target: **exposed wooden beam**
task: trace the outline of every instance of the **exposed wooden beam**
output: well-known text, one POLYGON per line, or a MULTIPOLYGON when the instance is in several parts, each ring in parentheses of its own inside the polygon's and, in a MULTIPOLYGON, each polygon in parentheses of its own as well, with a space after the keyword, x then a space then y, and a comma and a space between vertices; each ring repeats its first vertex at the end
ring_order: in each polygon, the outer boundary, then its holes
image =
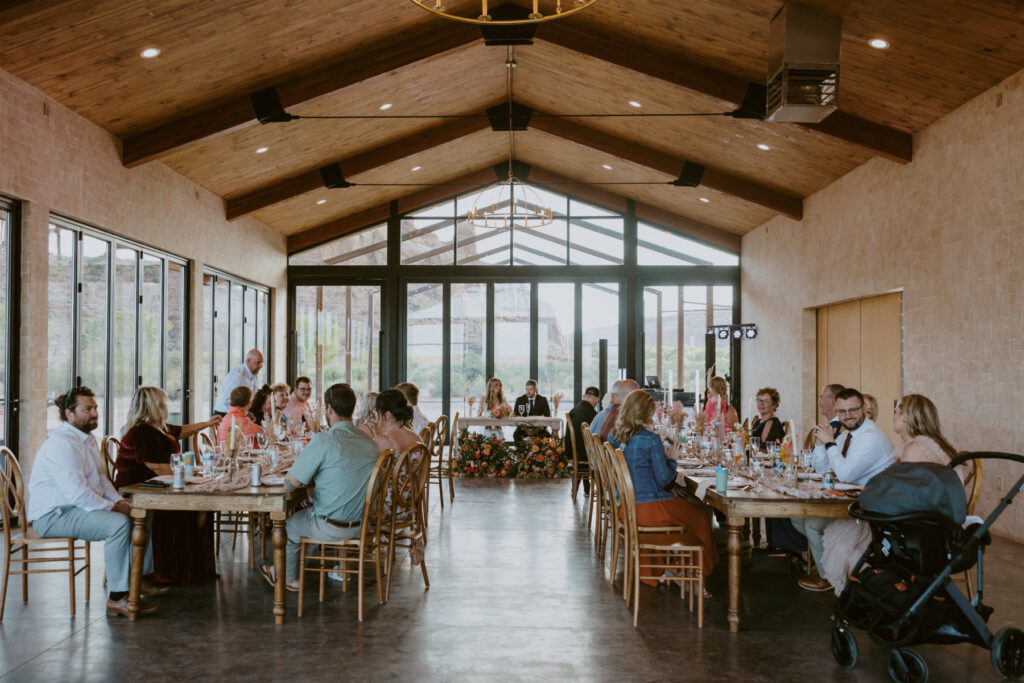
POLYGON ((63 4, 67 0, 8 0, 0 4, 0 25, 11 23, 22 20, 56 6, 63 4))
MULTIPOLYGON (((275 85, 282 105, 287 108, 413 64, 479 40, 479 32, 467 26, 448 23, 432 23, 417 35, 390 36, 388 43, 381 43, 276 84, 268 83, 262 87, 275 85)), ((124 166, 133 167, 205 139, 256 123, 255 115, 248 92, 226 101, 212 103, 205 109, 124 139, 122 158, 124 166)))
MULTIPOLYGON (((731 109, 739 106, 750 82, 743 78, 687 59, 679 55, 658 54, 648 46, 641 48, 625 43, 618 36, 611 36, 564 22, 551 22, 538 28, 537 38, 558 46, 718 99, 731 109)), ((913 136, 909 133, 841 111, 836 111, 819 124, 797 124, 823 134, 857 145, 885 158, 902 163, 912 162, 913 136)))
MULTIPOLYGON (((643 146, 624 138, 579 124, 568 119, 536 117, 530 122, 532 128, 611 155, 665 174, 672 178, 678 177, 686 160, 653 148, 643 146)), ((797 196, 770 188, 753 181, 738 177, 724 171, 706 167, 701 180, 701 185, 736 197, 798 220, 802 218, 802 198, 797 196)))
MULTIPOLYGON (((487 118, 456 119, 439 124, 431 128, 353 156, 338 162, 347 181, 358 175, 447 143, 490 127, 487 118)), ((244 195, 226 199, 226 217, 230 221, 274 204, 323 187, 323 180, 318 168, 306 171, 281 181, 266 185, 244 195)))

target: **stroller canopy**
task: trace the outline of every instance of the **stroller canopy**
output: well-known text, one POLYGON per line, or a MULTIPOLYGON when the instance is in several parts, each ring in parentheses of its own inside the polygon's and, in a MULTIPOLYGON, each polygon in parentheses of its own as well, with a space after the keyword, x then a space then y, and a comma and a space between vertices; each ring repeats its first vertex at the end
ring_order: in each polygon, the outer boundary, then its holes
POLYGON ((891 516, 917 512, 939 512, 959 524, 963 524, 966 517, 966 494, 959 476, 950 468, 934 463, 898 462, 869 480, 859 497, 859 506, 867 512, 891 516))

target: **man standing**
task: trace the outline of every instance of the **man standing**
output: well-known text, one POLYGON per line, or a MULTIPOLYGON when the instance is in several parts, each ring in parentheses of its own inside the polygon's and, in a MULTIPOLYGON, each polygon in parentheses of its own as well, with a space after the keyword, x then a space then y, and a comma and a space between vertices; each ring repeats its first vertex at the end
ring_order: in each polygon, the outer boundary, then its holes
MULTIPOLYGON (((524 395, 517 397, 513 410, 513 416, 539 416, 550 417, 551 415, 547 399, 543 396, 539 395, 536 381, 531 379, 526 382, 524 395)), ((513 441, 519 441, 527 437, 534 437, 547 436, 549 433, 547 429, 542 427, 530 427, 518 426, 513 435, 513 441)))
POLYGON ((824 387, 820 394, 818 404, 823 416, 826 418, 833 429, 833 439, 837 438, 841 431, 841 425, 840 420, 836 417, 835 408, 836 396, 846 388, 840 384, 829 384, 824 387))
MULTIPOLYGON (((41 537, 70 537, 94 542, 103 541, 108 591, 107 612, 128 616, 127 593, 129 589, 131 556, 131 536, 130 503, 121 497, 98 466, 101 457, 92 431, 98 426, 98 408, 92 391, 86 387, 75 387, 55 401, 62 423, 45 441, 34 460, 28 487, 27 519, 41 537)), ((157 587, 144 578, 141 591, 143 596, 153 596, 167 591, 169 587, 157 587)), ((151 546, 146 549, 143 572, 149 575, 153 570, 151 546)), ((156 605, 140 603, 138 614, 149 614, 158 610, 156 605)))
POLYGON ((614 382, 610 392, 610 405, 598 414, 591 426, 591 432, 600 437, 602 441, 606 441, 608 435, 613 429, 618 416, 619 409, 628 394, 639 389, 639 385, 635 380, 625 379, 614 382))
MULTIPOLYGON (((300 539, 304 537, 327 541, 343 541, 359 536, 368 482, 379 456, 377 444, 353 424, 352 416, 356 403, 356 395, 348 384, 334 384, 324 395, 325 413, 330 429, 314 435, 292 465, 287 476, 293 486, 314 486, 312 507, 295 512, 286 522, 287 542, 286 578, 288 590, 297 591, 299 584, 300 539)), ((272 586, 275 581, 273 567, 263 564, 259 570, 272 586)))
POLYGON ((425 428, 429 426, 429 419, 418 409, 418 398, 419 390, 417 386, 410 382, 403 382, 396 385, 394 388, 402 393, 405 397, 408 404, 413 410, 412 429, 418 434, 425 428))
MULTIPOLYGON (((817 425, 814 429, 816 443, 812 458, 816 472, 833 471, 839 481, 862 485, 894 462, 893 447, 885 433, 866 417, 863 398, 860 392, 848 387, 835 394, 835 412, 844 430, 838 437, 834 437, 834 428, 829 424, 817 425)), ((815 562, 820 567, 824 550, 823 543, 824 530, 832 520, 812 518, 793 519, 794 528, 807 536, 815 562)), ((820 575, 801 578, 798 585, 809 590, 818 591, 832 590, 832 585, 820 575)))
POLYGON ((230 407, 229 402, 231 392, 236 388, 242 386, 248 387, 253 395, 259 390, 259 384, 257 377, 264 363, 263 355, 257 349, 251 349, 247 354, 244 362, 231 370, 221 383, 217 398, 214 405, 214 413, 223 417, 228 413, 230 407))
POLYGON ((295 379, 294 389, 283 412, 290 426, 305 422, 307 426, 311 426, 315 418, 308 403, 312 390, 312 384, 310 378, 305 376, 301 376, 295 379))
MULTIPOLYGON (((574 455, 577 463, 589 463, 584 446, 582 430, 582 423, 591 423, 597 414, 596 407, 600 398, 600 391, 597 387, 591 386, 586 389, 582 400, 568 412, 574 434, 574 438, 572 442, 577 448, 574 455)), ((585 493, 589 495, 590 485, 589 478, 584 478, 583 483, 585 493)))

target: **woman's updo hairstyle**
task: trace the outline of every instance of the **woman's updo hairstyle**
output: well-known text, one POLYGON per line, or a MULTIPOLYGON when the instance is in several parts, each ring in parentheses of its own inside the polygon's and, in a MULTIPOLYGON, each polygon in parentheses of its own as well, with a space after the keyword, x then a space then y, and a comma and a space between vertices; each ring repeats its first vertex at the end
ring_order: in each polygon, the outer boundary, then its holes
POLYGON ((381 392, 377 397, 376 402, 376 410, 378 414, 382 416, 386 413, 392 414, 396 421, 407 427, 413 421, 413 410, 409 405, 405 396, 401 391, 394 389, 389 389, 381 392))

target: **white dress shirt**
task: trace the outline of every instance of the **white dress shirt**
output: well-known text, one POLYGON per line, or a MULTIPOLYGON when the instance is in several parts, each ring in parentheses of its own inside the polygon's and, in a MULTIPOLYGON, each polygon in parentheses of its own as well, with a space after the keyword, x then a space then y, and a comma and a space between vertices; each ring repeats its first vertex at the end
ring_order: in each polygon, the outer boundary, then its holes
POLYGON ((429 421, 423 413, 419 410, 418 406, 413 406, 413 415, 412 426, 414 431, 418 433, 423 429, 429 426, 429 421))
POLYGON ((259 383, 256 376, 252 374, 245 362, 233 368, 223 380, 214 407, 214 412, 227 413, 230 407, 229 403, 231 391, 240 386, 245 386, 250 388, 254 394, 259 388, 259 383))
POLYGON ((854 432, 844 431, 832 446, 816 445, 813 452, 814 469, 819 472, 833 471, 841 482, 864 485, 868 480, 894 463, 893 447, 887 435, 870 419, 866 419, 854 432), (842 454, 843 447, 848 439, 852 439, 845 457, 842 454))
POLYGON ((49 436, 37 453, 32 468, 28 488, 27 519, 31 522, 37 520, 58 507, 73 506, 87 511, 110 510, 122 498, 98 466, 100 455, 96 440, 91 434, 81 431, 65 421, 49 436))

